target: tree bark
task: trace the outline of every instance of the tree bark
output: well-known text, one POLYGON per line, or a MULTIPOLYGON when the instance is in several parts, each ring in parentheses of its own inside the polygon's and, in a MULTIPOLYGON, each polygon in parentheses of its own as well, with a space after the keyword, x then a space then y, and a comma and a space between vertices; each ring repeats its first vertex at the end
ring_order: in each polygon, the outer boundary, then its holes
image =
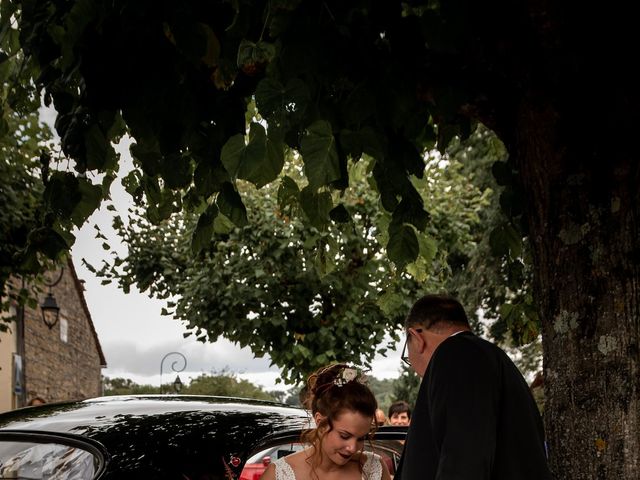
POLYGON ((609 130, 588 125, 589 120, 574 110, 573 114, 530 93, 520 104, 513 148, 528 209, 527 218, 535 268, 534 287, 542 323, 546 401, 545 422, 550 464, 556 479, 640 479, 640 170, 626 139, 607 138, 609 130), (589 131, 599 131, 599 138, 589 135, 589 131))

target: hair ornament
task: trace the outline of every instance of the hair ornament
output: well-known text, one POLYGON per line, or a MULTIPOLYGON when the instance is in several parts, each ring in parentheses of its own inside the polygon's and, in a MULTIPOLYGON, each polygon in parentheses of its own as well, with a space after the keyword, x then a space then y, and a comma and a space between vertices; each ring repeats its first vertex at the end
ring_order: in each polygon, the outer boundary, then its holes
POLYGON ((331 370, 337 370, 334 374, 333 377, 320 384, 316 383, 313 391, 315 395, 320 395, 333 387, 342 387, 352 382, 356 382, 360 384, 366 385, 367 381, 366 376, 363 370, 357 367, 347 365, 336 365, 334 364, 326 368, 318 374, 316 378, 319 380, 326 373, 331 370), (336 369, 336 366, 340 368, 336 369))
POLYGON ((345 367, 341 371, 336 377, 333 383, 338 386, 343 386, 352 381, 360 380, 360 383, 364 383, 364 376, 360 375, 357 369, 349 367, 345 367))

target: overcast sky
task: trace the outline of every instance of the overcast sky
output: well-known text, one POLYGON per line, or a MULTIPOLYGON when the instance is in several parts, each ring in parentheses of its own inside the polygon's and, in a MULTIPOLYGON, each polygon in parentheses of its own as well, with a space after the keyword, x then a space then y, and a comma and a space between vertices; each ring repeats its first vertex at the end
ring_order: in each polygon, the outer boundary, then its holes
MULTIPOLYGON (((269 358, 255 358, 249 348, 241 349, 225 339, 220 339, 214 343, 203 344, 192 337, 182 338, 186 330, 177 320, 159 314, 164 303, 132 289, 131 294, 125 294, 114 285, 101 285, 99 280, 81 264, 84 257, 91 265, 99 266, 108 253, 102 247, 102 241, 95 238, 94 224, 98 224, 101 230, 109 239, 109 244, 121 251, 124 247, 120 245, 111 227, 111 213, 103 206, 89 220, 77 235, 77 240, 72 250, 73 259, 79 278, 85 281, 85 297, 107 361, 108 366, 103 372, 107 377, 128 377, 136 382, 160 385, 161 359, 169 352, 180 352, 187 358, 187 366, 180 375, 183 382, 200 374, 219 371, 226 369, 269 390, 290 388, 282 384, 275 384, 280 372, 276 367, 269 367, 269 358)), ((377 357, 373 364, 372 374, 378 378, 396 378, 399 374, 400 366, 399 351, 389 352, 389 357, 377 357)), ((117 179, 111 186, 113 203, 124 218, 132 201, 117 179)), ((176 370, 183 367, 178 356, 167 357, 162 366, 163 382, 172 382, 176 374, 170 370, 174 360, 179 362, 175 363, 176 370)), ((121 177, 131 166, 128 141, 124 141, 116 148, 121 155, 121 177)), ((43 113, 43 118, 50 123, 53 116, 51 112, 43 113)))

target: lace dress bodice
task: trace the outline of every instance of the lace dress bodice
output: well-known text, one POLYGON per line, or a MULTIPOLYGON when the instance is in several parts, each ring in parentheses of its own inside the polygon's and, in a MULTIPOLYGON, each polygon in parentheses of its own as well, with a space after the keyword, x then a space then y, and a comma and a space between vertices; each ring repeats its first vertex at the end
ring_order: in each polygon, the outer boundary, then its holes
MULTIPOLYGON (((362 468, 362 480, 381 480, 382 476, 382 461, 379 455, 369 452, 362 452, 366 459, 362 468)), ((296 480, 295 474, 291 466, 285 460, 286 456, 273 462, 275 467, 276 480, 296 480)))

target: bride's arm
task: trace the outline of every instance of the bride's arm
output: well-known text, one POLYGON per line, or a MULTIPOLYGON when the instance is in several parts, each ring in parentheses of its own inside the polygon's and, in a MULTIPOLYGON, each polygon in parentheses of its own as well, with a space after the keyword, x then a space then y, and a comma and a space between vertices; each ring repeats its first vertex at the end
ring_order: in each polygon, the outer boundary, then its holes
POLYGON ((276 477, 275 472, 275 466, 272 462, 267 468, 260 478, 260 480, 275 480, 276 477))

